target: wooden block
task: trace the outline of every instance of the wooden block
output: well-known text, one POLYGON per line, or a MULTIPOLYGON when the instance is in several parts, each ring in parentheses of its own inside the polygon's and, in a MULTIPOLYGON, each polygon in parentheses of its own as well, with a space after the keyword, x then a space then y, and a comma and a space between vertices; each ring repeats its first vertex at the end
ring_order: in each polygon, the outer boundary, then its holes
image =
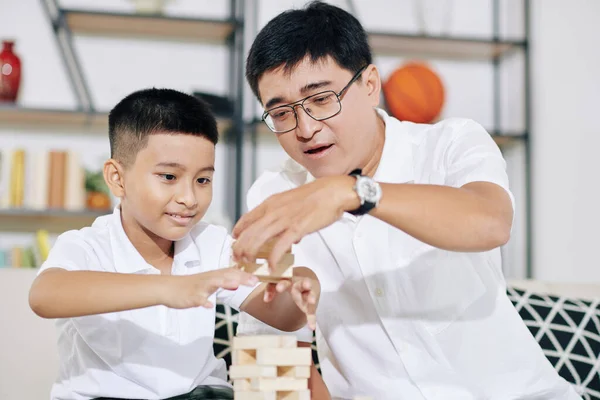
POLYGON ((259 276, 283 277, 288 278, 293 278, 293 267, 286 267, 286 269, 277 269, 270 273, 269 272, 267 264, 263 264, 257 269, 253 273, 254 275, 259 276))
POLYGON ((278 370, 276 366, 245 365, 231 365, 229 371, 229 375, 230 379, 243 379, 256 378, 267 377, 274 378, 278 376, 278 370))
MULTIPOLYGON (((274 246, 277 239, 277 238, 268 241, 260 248, 257 254, 257 258, 268 258, 273 249, 274 246)), ((286 253, 291 253, 291 247, 287 249, 286 248, 286 253)))
POLYGON ((310 376, 310 366, 277 366, 277 375, 275 376, 281 377, 285 377, 304 378, 308 379, 310 376))
POLYGON ((234 336, 232 343, 232 350, 243 350, 265 348, 293 348, 297 347, 297 338, 293 335, 257 335, 251 336, 234 336))
POLYGON ((250 380, 251 384, 252 390, 259 391, 287 391, 308 390, 308 380, 306 379, 291 378, 285 377, 279 377, 275 378, 254 378, 250 380))
POLYGON ((310 390, 301 390, 299 391, 295 391, 289 392, 283 391, 277 392, 277 396, 276 399, 279 400, 311 400, 311 395, 310 390))
POLYGON ((232 365, 256 365, 256 349, 242 349, 240 350, 232 350, 232 365))
POLYGON ((265 283, 273 283, 275 284, 283 280, 290 280, 293 278, 285 277, 281 277, 265 275, 259 275, 257 276, 259 281, 265 283))
POLYGON ((295 264, 295 258, 293 254, 289 253, 285 253, 277 264, 275 270, 279 270, 286 269, 295 264))
POLYGON ((234 400, 278 400, 279 398, 277 392, 270 392, 248 391, 234 391, 234 400))
POLYGON ((235 266, 243 271, 250 273, 253 273, 264 265, 263 263, 239 263, 235 264, 235 266))
POLYGON ((311 400, 310 390, 301 390, 299 391, 281 391, 277 392, 273 391, 268 392, 254 391, 238 391, 234 392, 234 400, 311 400))
POLYGON ((263 366, 273 365, 276 366, 310 366, 312 362, 312 357, 311 348, 307 347, 302 347, 298 348, 262 348, 256 350, 256 363, 263 366))
POLYGON ((234 393, 248 391, 252 391, 252 388, 251 383, 249 379, 234 379, 233 382, 234 393))

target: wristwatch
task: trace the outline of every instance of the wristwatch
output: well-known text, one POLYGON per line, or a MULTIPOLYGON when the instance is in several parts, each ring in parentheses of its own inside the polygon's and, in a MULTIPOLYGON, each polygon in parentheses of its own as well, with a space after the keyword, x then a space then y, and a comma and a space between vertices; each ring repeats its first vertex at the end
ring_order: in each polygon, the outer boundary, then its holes
POLYGON ((378 182, 367 176, 362 176, 362 169, 355 169, 348 175, 356 177, 356 182, 353 188, 356 192, 360 200, 361 204, 356 210, 348 211, 351 214, 358 216, 366 214, 378 205, 382 195, 382 191, 378 182))

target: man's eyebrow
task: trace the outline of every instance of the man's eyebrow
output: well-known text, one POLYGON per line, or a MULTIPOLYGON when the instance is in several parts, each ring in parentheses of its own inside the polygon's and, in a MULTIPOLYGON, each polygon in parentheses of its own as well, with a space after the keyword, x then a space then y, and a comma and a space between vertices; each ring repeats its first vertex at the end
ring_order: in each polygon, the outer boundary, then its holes
MULTIPOLYGON (((329 80, 319 81, 310 83, 304 86, 300 90, 301 95, 306 95, 311 91, 325 87, 331 85, 332 82, 329 80)), ((279 96, 273 98, 269 100, 265 103, 265 109, 273 108, 276 104, 281 103, 284 101, 283 97, 279 96)))

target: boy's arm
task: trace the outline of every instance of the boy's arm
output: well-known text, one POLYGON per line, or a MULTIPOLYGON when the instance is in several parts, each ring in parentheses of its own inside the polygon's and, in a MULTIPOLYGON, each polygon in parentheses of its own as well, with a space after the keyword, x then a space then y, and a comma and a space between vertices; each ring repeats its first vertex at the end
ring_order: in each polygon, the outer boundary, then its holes
POLYGON ((192 275, 173 276, 167 275, 145 275, 90 271, 69 271, 58 268, 50 268, 38 275, 31 288, 29 300, 31 309, 38 315, 45 318, 66 318, 129 310, 159 305, 180 309, 195 307, 214 307, 209 297, 220 288, 235 290, 241 285, 256 285, 256 277, 235 268, 206 272, 192 275))
POLYGON ((141 275, 91 271, 70 271, 60 268, 48 268, 37 276, 31 287, 29 295, 29 303, 32 310, 39 316, 45 318, 65 318, 121 311, 141 308, 161 304, 167 277, 158 275, 141 275))

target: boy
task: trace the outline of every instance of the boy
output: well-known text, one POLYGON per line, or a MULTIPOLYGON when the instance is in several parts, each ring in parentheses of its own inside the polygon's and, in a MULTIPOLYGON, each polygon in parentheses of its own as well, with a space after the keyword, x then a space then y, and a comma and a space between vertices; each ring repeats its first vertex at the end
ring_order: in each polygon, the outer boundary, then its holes
POLYGON ((113 195, 121 201, 112 214, 98 218, 90 227, 66 232, 59 236, 30 290, 30 307, 40 317, 57 319, 60 372, 51 394, 52 399, 101 399, 113 398, 136 399, 233 399, 233 391, 226 381, 225 361, 216 359, 212 351, 216 300, 248 313, 274 327, 286 331, 297 330, 308 322, 312 326, 320 289, 311 271, 301 267, 293 284, 278 284, 279 294, 271 301, 264 297, 264 285, 257 285, 256 277, 230 266, 232 242, 225 229, 200 222, 211 202, 215 152, 218 135, 216 121, 206 105, 194 97, 169 89, 147 89, 130 94, 114 107, 109 116, 110 159, 104 164, 104 177, 113 195))

